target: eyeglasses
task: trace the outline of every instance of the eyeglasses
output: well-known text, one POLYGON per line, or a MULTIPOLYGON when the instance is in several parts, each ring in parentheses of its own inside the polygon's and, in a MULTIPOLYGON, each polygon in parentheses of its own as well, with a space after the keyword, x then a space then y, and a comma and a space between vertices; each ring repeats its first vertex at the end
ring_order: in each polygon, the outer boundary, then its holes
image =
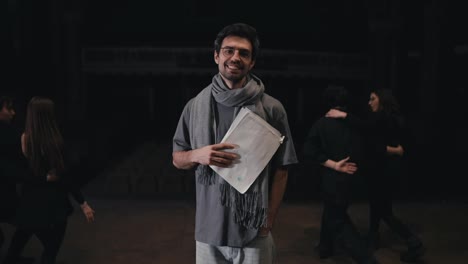
POLYGON ((250 59, 252 55, 251 56, 251 51, 250 51, 246 49, 237 48, 229 47, 224 47, 222 48, 221 49, 222 53, 224 56, 229 58, 233 56, 234 55, 236 50, 239 52, 239 56, 243 59, 250 59))

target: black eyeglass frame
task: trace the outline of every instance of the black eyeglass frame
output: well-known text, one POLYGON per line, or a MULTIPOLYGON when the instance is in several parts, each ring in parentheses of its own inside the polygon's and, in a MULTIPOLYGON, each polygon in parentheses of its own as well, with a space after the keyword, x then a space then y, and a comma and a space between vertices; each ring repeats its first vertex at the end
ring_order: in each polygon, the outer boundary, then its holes
POLYGON ((220 49, 223 55, 228 58, 234 56, 236 50, 237 52, 238 50, 239 55, 242 59, 247 60, 252 58, 252 53, 251 51, 247 49, 230 47, 229 46, 227 47, 221 47, 220 49))

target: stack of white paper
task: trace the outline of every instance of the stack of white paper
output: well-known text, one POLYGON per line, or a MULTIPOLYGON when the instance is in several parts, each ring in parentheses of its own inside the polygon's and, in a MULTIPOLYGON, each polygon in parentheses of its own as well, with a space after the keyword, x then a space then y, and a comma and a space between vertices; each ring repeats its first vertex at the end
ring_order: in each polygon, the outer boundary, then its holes
POLYGON ((283 141, 284 136, 281 136, 280 132, 270 125, 264 120, 253 112, 246 108, 242 108, 221 142, 225 142, 238 145, 238 148, 229 151, 236 152, 241 158, 229 168, 224 168, 212 165, 209 166, 215 171, 237 190, 241 193, 245 193, 266 166, 283 141))

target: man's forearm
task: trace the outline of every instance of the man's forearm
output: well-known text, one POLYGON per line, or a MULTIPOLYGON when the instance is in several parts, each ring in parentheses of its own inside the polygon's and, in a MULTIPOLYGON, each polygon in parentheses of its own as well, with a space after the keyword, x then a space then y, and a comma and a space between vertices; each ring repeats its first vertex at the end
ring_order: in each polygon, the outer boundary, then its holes
POLYGON ((189 150, 191 151, 181 151, 173 152, 172 157, 173 155, 173 164, 176 168, 181 169, 187 169, 185 170, 191 169, 197 165, 197 163, 192 161, 192 155, 193 150, 189 150))
POLYGON ((396 146, 398 147, 386 146, 386 150, 387 154, 393 155, 397 155, 402 156, 404 154, 404 150, 402 146, 400 145, 396 146))
POLYGON ((328 159, 324 162, 320 164, 323 166, 329 168, 333 170, 337 170, 337 162, 330 159, 328 159))
POLYGON ((271 228, 275 219, 286 189, 288 176, 288 170, 285 168, 280 168, 275 171, 271 191, 269 198, 269 202, 268 223, 269 227, 271 228))

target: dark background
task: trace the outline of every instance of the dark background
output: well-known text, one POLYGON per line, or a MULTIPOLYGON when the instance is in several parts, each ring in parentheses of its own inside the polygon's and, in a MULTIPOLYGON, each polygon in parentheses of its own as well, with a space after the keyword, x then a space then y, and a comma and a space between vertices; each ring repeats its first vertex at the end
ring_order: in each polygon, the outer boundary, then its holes
MULTIPOLYGON (((208 84, 216 70, 211 48, 217 32, 228 23, 245 22, 258 28, 262 51, 254 71, 265 81, 267 92, 282 101, 287 111, 299 158, 306 133, 312 122, 324 113, 320 100, 321 90, 330 85, 341 85, 350 89, 355 97, 355 111, 364 111, 370 89, 380 87, 393 89, 407 118, 408 144, 406 148, 406 172, 396 179, 399 187, 396 194, 403 199, 466 199, 466 124, 468 49, 467 19, 461 5, 440 0, 310 1, 233 1, 195 0, 164 1, 134 0, 130 1, 50 0, 44 1, 2 1, 1 13, 2 39, 1 44, 2 62, 1 94, 12 94, 15 98, 17 113, 15 124, 21 129, 24 122, 24 110, 29 99, 36 95, 49 96, 56 102, 59 119, 77 172, 91 182, 110 177, 105 171, 118 170, 134 151, 151 142, 158 150, 155 159, 162 160, 162 166, 170 166, 170 144, 181 111, 187 100, 208 84)), ((292 170, 285 199, 308 199, 317 197, 318 184, 315 169, 302 162, 292 170)), ((180 190, 169 185, 154 189, 182 196, 193 189, 180 190)), ((123 188, 123 193, 139 193, 138 188, 123 188)), ((168 168, 153 173, 176 173, 168 168)))

